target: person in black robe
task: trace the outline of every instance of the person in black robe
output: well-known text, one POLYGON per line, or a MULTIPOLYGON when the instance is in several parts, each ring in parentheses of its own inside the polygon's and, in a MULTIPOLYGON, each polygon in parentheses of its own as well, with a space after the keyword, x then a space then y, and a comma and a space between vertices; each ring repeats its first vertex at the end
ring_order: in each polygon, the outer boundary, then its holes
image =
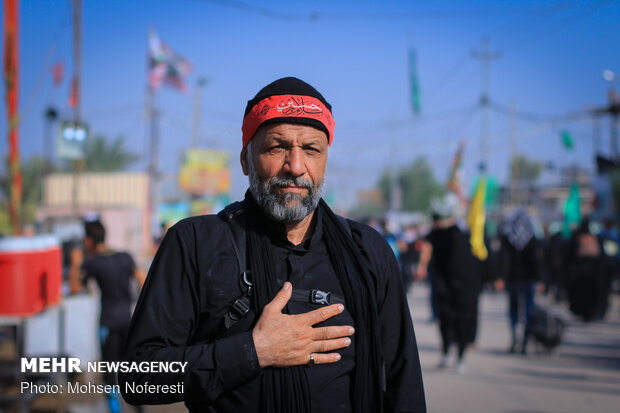
MULTIPOLYGON (((456 343, 458 360, 456 366, 457 372, 461 373, 465 372, 464 356, 468 346, 475 341, 477 330, 478 308, 478 299, 482 284, 481 263, 472 253, 468 234, 458 227, 450 209, 442 213, 436 211, 433 216, 433 226, 426 238, 431 247, 429 268, 433 273, 435 285, 434 293, 437 304, 440 331, 442 342, 440 368, 451 367, 453 359, 450 354, 450 348, 456 343)), ((427 261, 423 255, 419 265, 423 268, 427 266, 427 261)))
POLYGON ((568 281, 568 295, 571 311, 586 322, 604 319, 608 306, 608 299, 611 288, 611 283, 614 272, 614 257, 604 254, 600 240, 589 230, 589 220, 585 218, 580 226, 571 237, 569 244, 569 253, 567 269, 568 281))

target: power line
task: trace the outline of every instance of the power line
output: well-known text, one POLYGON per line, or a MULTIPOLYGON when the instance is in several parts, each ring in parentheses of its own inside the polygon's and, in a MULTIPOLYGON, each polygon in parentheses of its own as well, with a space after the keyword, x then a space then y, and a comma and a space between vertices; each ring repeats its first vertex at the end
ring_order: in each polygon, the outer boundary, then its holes
POLYGON ((457 10, 453 9, 441 10, 421 10, 413 12, 377 13, 354 12, 328 13, 315 13, 318 17, 316 18, 335 20, 377 20, 390 21, 405 20, 428 19, 454 19, 478 17, 496 17, 510 15, 530 16, 544 14, 553 14, 574 6, 577 2, 554 4, 531 8, 504 8, 500 7, 485 9, 463 9, 457 10))
POLYGON ((135 112, 142 113, 143 109, 141 103, 128 103, 126 104, 108 107, 102 107, 91 109, 86 110, 88 118, 116 116, 126 116, 130 115, 133 116, 135 112))
POLYGON ((25 123, 28 119, 39 97, 45 81, 45 77, 48 75, 48 71, 51 67, 51 63, 56 53, 60 37, 68 26, 68 16, 62 16, 57 25, 53 35, 51 36, 52 40, 49 45, 33 86, 26 100, 25 109, 21 117, 21 123, 25 123))
POLYGON ((462 19, 476 17, 496 17, 509 15, 530 16, 557 13, 574 6, 580 2, 565 2, 537 7, 510 8, 502 7, 483 9, 474 9, 424 10, 405 12, 384 13, 351 11, 347 12, 321 12, 299 13, 290 13, 251 4, 240 1, 210 0, 192 0, 213 4, 218 6, 230 8, 276 20, 315 22, 319 20, 335 20, 339 21, 354 20, 396 21, 430 19, 462 19))
POLYGON ((426 121, 443 120, 447 118, 463 115, 467 117, 473 112, 478 109, 478 104, 474 104, 476 105, 464 107, 456 109, 451 109, 440 112, 434 113, 435 114, 424 115, 420 120, 426 121))
POLYGON ((456 61, 456 63, 449 67, 449 69, 445 71, 443 75, 438 78, 441 79, 430 88, 430 92, 426 93, 427 99, 431 100, 435 97, 448 85, 462 72, 464 68, 468 67, 467 63, 470 61, 470 55, 471 54, 467 53, 456 61))
POLYGON ((498 113, 504 114, 509 116, 513 115, 522 120, 533 122, 554 123, 565 121, 579 120, 592 117, 592 111, 581 111, 571 112, 560 115, 553 115, 536 113, 531 111, 523 111, 517 110, 516 112, 512 113, 510 108, 503 104, 493 101, 489 101, 489 108, 498 113))
POLYGON ((389 128, 395 130, 405 128, 413 122, 419 123, 423 123, 441 122, 453 118, 464 117, 468 119, 478 108, 478 103, 474 103, 476 104, 463 107, 449 109, 431 114, 424 114, 414 120, 405 118, 386 120, 370 123, 363 123, 356 121, 352 123, 348 123, 345 121, 338 122, 338 129, 341 134, 343 130, 362 130, 367 131, 375 128, 382 129, 389 128))
POLYGON ((249 4, 239 1, 211 0, 194 0, 234 9, 276 20, 293 21, 305 21, 312 22, 318 20, 318 14, 314 13, 288 13, 259 6, 249 4))

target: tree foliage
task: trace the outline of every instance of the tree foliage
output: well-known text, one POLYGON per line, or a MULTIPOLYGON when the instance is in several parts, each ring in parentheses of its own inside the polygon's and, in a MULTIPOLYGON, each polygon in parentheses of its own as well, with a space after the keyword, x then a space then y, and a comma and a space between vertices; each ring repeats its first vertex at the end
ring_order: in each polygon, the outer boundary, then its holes
MULTIPOLYGON (((131 164, 139 159, 138 155, 128 151, 124 147, 124 140, 121 136, 109 144, 105 137, 98 135, 87 140, 85 150, 84 171, 91 172, 109 172, 126 170, 131 164)), ((20 226, 28 225, 34 222, 36 210, 43 200, 43 179, 46 173, 53 172, 59 169, 53 167, 48 160, 40 156, 33 156, 21 163, 22 179, 22 202, 20 208, 20 226)), ((0 233, 10 233, 8 218, 8 204, 10 196, 10 179, 8 175, 8 160, 4 172, 0 174, 0 233)), ((68 164, 60 170, 70 172, 74 170, 73 164, 68 164)))
POLYGON ((103 136, 97 135, 87 140, 85 148, 84 170, 91 172, 109 172, 126 170, 130 165, 138 160, 139 156, 126 150, 123 145, 125 141, 123 137, 118 137, 109 144, 107 139, 103 136))
MULTIPOLYGON (((444 189, 436 180, 426 159, 420 156, 409 166, 397 172, 395 183, 400 189, 402 197, 402 202, 401 209, 409 211, 419 211, 426 212, 430 205, 430 200, 434 197, 443 195, 444 189)), ((382 193, 383 198, 388 206, 390 202, 393 178, 389 172, 384 172, 379 181, 379 187, 382 193)))
MULTIPOLYGON (((52 171, 50 161, 39 156, 33 156, 21 164, 22 180, 22 198, 20 208, 20 225, 25 225, 33 223, 35 218, 36 208, 42 202, 43 190, 43 186, 42 182, 46 172, 52 171)), ((0 190, 2 194, 0 203, 3 210, 8 211, 8 205, 10 194, 10 178, 8 172, 8 161, 7 161, 4 175, 0 175, 0 190)), ((0 217, 0 232, 9 233, 8 213, 0 217)))
POLYGON ((521 155, 512 156, 510 163, 510 176, 512 181, 520 181, 524 180, 531 181, 535 181, 539 176, 542 171, 544 166, 542 162, 530 160, 528 157, 521 155))

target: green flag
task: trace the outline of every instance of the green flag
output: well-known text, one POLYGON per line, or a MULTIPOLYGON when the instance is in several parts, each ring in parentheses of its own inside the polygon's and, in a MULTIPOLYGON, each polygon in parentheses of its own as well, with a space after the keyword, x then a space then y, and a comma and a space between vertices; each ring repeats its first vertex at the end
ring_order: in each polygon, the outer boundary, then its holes
POLYGON ((573 137, 571 133, 567 131, 562 131, 561 134, 561 140, 563 145, 565 149, 570 150, 574 149, 574 141, 573 137))
POLYGON ((498 206, 500 191, 500 187, 498 182, 495 178, 489 177, 487 179, 486 197, 485 200, 485 205, 487 209, 493 209, 497 204, 498 206))
POLYGON ((570 193, 564 205, 564 219, 562 231, 562 236, 566 238, 570 237, 571 231, 571 226, 578 225, 581 221, 580 205, 579 192, 579 188, 577 184, 573 183, 570 189, 570 193))
MULTIPOLYGON (((486 188, 485 193, 484 204, 485 208, 490 209, 494 209, 494 207, 498 205, 500 192, 500 188, 497 179, 490 177, 486 177, 486 188)), ((480 179, 476 178, 473 183, 471 195, 472 200, 475 195, 475 191, 476 191, 480 183, 480 179)))
POLYGON ((410 95, 411 103, 414 114, 419 114, 421 110, 421 98, 418 80, 417 71, 417 57, 415 49, 409 49, 409 63, 410 85, 410 95))

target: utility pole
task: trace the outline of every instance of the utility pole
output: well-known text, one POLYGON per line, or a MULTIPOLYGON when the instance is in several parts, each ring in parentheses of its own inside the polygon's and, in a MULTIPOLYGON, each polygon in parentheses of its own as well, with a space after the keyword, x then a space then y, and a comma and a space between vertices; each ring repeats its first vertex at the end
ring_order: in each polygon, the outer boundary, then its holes
POLYGON ((488 147, 490 131, 490 116, 489 112, 490 94, 490 65, 491 61, 499 59, 503 53, 498 51, 490 52, 490 41, 488 36, 484 36, 481 43, 481 47, 480 51, 475 50, 471 52, 471 57, 480 61, 481 67, 481 84, 479 101, 481 112, 480 116, 481 120, 480 130, 481 134, 480 141, 480 168, 481 172, 485 172, 487 167, 488 157, 488 147))
POLYGON ((607 113, 611 116, 610 123, 610 136, 611 152, 614 162, 618 161, 618 119, 620 112, 620 105, 618 101, 616 92, 614 88, 610 87, 608 90, 608 97, 609 105, 607 109, 607 113))
POLYGON ((509 162, 510 168, 511 198, 513 205, 520 205, 521 179, 519 167, 517 135, 517 114, 516 105, 513 101, 510 105, 510 158, 509 162), (513 167, 513 161, 514 163, 514 170, 513 167))
POLYGON ((155 233, 157 226, 156 218, 158 214, 156 210, 159 202, 158 186, 159 180, 159 126, 160 112, 155 103, 155 92, 149 88, 147 95, 147 107, 150 131, 150 151, 148 171, 149 181, 149 192, 148 196, 149 210, 149 222, 151 235, 155 233))
POLYGON ((398 152, 396 138, 397 123, 393 122, 390 126, 391 135, 390 140, 390 154, 391 162, 389 170, 390 170, 390 187, 389 210, 392 211, 400 211, 402 206, 402 200, 403 196, 401 187, 398 178, 399 174, 396 162, 398 152))
POLYGON ((204 77, 200 77, 197 81, 194 88, 193 105, 193 121, 192 134, 191 147, 195 148, 200 145, 200 140, 202 115, 201 117, 202 109, 202 94, 204 87, 208 84, 208 80, 204 77))
MULTIPOLYGON (((52 148, 54 133, 54 125, 58 118, 58 111, 51 105, 46 108, 44 115, 45 120, 44 125, 43 143, 42 147, 43 153, 43 164, 38 176, 39 181, 45 185, 46 177, 52 172, 53 158, 53 146, 52 148)), ((38 202, 43 202, 45 192, 43 185, 38 196, 38 202)))
POLYGON ((611 158, 614 163, 620 161, 618 154, 618 127, 620 112, 620 103, 613 83, 618 80, 616 74, 610 70, 605 70, 603 74, 604 79, 609 83, 607 93, 608 101, 608 105, 604 107, 592 110, 592 113, 596 115, 610 115, 610 146, 611 158))
POLYGON ((73 69, 74 73, 72 81, 72 94, 74 95, 73 120, 77 123, 81 121, 81 80, 82 40, 82 0, 73 0, 73 69))
MULTIPOLYGON (((73 121, 75 126, 81 124, 81 80, 82 40, 82 0, 73 0, 73 77, 71 87, 70 105, 73 106, 73 121)), ((76 159, 74 163, 72 203, 73 214, 78 219, 78 183, 84 164, 84 159, 76 159)))
POLYGON ((602 149, 601 132, 601 122, 599 117, 594 117, 592 118, 593 122, 592 129, 593 140, 593 144, 594 152, 596 153, 600 153, 602 149))

